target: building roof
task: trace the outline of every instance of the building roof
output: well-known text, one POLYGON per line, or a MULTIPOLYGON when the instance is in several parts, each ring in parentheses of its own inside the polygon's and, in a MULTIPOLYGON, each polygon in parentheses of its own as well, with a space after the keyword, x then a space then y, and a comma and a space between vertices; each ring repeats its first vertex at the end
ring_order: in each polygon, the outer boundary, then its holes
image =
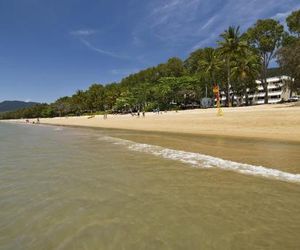
MULTIPOLYGON (((269 83, 276 82, 283 80, 288 80, 292 79, 290 77, 285 75, 280 75, 282 76, 279 76, 267 78, 267 82, 269 83)), ((259 83, 257 84, 261 83, 261 80, 256 80, 256 83, 259 83)))

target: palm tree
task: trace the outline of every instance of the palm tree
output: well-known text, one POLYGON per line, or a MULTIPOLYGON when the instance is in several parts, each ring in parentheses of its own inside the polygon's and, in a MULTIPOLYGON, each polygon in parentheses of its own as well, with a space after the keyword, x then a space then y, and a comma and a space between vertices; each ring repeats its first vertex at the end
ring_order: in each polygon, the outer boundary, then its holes
POLYGON ((235 89, 238 91, 240 91, 239 95, 245 95, 246 100, 246 104, 247 106, 249 102, 248 99, 248 92, 256 89, 256 83, 255 81, 259 75, 261 67, 260 57, 249 48, 249 49, 245 50, 245 54, 243 55, 237 55, 232 62, 232 69, 231 76, 236 82, 238 86, 235 89))
MULTIPOLYGON (((203 72, 207 75, 208 75, 209 81, 211 85, 211 86, 215 84, 216 84, 216 75, 219 70, 220 70, 221 64, 223 62, 221 62, 218 54, 216 49, 215 49, 208 47, 203 50, 203 56, 200 60, 199 62, 198 71, 203 72)), ((207 96, 207 83, 206 85, 206 98, 207 96)))
POLYGON ((225 93, 226 91, 226 96, 227 106, 229 106, 229 94, 230 90, 231 70, 231 64, 233 57, 235 57, 244 55, 247 44, 242 38, 239 31, 239 26, 237 27, 231 26, 220 35, 223 40, 218 42, 219 43, 221 56, 225 59, 226 63, 227 73, 227 79, 226 88, 225 93))

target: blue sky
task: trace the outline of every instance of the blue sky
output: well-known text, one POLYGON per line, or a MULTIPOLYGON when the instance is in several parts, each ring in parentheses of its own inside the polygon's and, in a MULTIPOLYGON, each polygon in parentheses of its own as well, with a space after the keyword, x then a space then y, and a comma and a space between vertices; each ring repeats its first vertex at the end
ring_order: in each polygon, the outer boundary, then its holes
POLYGON ((290 12, 300 8, 300 0, 149 0, 0 0, 0 101, 7 100, 29 100, 43 102, 51 102, 59 97, 72 94, 78 89, 84 89, 93 83, 107 83, 119 80, 123 77, 138 70, 164 62, 170 57, 177 56, 184 59, 195 49, 206 46, 214 46, 219 34, 225 30, 229 25, 240 25, 243 31, 250 26, 259 18, 273 18, 283 21, 290 12))

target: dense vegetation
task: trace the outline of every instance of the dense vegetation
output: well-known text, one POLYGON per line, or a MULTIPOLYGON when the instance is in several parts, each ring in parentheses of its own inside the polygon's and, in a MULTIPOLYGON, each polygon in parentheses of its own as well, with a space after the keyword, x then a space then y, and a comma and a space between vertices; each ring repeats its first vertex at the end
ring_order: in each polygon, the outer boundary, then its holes
MULTIPOLYGON (((73 95, 60 98, 51 104, 42 104, 12 112, 0 114, 1 119, 48 117, 72 115, 80 115, 88 113, 105 112, 128 112, 134 110, 150 110, 158 108, 161 110, 186 108, 199 105, 201 97, 213 97, 212 86, 217 83, 226 96, 226 106, 231 104, 233 96, 246 97, 246 106, 248 90, 256 91, 255 79, 261 79, 264 88, 267 88, 266 78, 271 74, 277 73, 277 70, 268 70, 271 59, 277 58, 281 71, 293 77, 295 81, 289 81, 290 88, 296 90, 300 85, 300 10, 292 13, 286 20, 288 31, 284 31, 284 26, 277 21, 272 19, 259 20, 245 32, 241 33, 238 27, 230 27, 221 34, 216 48, 201 48, 191 53, 189 57, 183 61, 179 58, 171 58, 165 63, 146 69, 122 79, 119 83, 103 84, 93 84, 85 91, 79 90, 73 95)), ((266 90, 265 103, 268 103, 268 94, 266 90)))

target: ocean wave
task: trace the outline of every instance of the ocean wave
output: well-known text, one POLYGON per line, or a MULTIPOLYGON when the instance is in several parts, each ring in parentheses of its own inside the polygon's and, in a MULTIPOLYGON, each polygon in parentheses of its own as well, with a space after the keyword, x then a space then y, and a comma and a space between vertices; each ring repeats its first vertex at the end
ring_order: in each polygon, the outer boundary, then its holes
POLYGON ((59 127, 55 128, 54 127, 54 131, 58 132, 63 130, 63 128, 59 127))
POLYGON ((184 151, 171 149, 153 145, 148 144, 138 143, 132 141, 106 136, 99 138, 99 140, 103 140, 111 142, 115 144, 120 145, 126 146, 130 150, 150 154, 172 160, 180 161, 193 167, 200 168, 216 168, 225 170, 234 171, 243 174, 257 176, 285 181, 292 182, 300 183, 300 174, 295 174, 287 172, 282 171, 277 169, 265 167, 236 162, 215 157, 203 154, 184 151))

